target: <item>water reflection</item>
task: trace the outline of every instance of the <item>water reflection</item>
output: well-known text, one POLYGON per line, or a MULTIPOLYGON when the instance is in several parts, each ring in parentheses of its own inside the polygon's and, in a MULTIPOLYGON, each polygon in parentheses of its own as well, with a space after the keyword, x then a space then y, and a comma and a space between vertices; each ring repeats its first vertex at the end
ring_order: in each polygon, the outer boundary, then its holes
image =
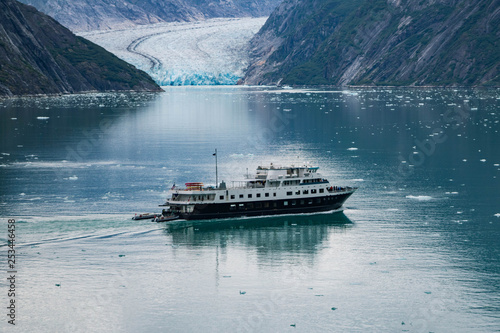
POLYGON ((260 252, 314 252, 327 238, 332 229, 338 232, 343 232, 352 227, 353 223, 343 212, 323 214, 274 216, 259 218, 232 219, 199 221, 181 221, 172 223, 165 226, 165 232, 169 234, 174 245, 181 244, 194 247, 201 246, 217 246, 224 248, 230 245, 256 249, 260 252))

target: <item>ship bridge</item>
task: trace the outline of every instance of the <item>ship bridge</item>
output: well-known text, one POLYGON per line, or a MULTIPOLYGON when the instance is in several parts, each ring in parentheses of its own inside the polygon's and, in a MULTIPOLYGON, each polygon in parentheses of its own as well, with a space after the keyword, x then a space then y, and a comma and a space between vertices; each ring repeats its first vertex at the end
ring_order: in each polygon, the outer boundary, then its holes
POLYGON ((256 179, 265 179, 270 180, 274 179, 297 178, 303 178, 312 177, 316 173, 319 168, 310 166, 301 166, 297 167, 293 166, 276 166, 272 164, 269 166, 260 166, 257 168, 256 179))

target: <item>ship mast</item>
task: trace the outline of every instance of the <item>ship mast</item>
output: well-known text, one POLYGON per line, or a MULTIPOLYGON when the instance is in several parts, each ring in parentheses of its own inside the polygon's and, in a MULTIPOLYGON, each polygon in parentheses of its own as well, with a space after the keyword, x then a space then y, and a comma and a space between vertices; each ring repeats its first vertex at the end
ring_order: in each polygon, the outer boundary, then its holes
POLYGON ((215 163, 216 179, 216 188, 218 188, 218 173, 217 158, 217 150, 215 147, 215 153, 212 155, 215 156, 215 163))

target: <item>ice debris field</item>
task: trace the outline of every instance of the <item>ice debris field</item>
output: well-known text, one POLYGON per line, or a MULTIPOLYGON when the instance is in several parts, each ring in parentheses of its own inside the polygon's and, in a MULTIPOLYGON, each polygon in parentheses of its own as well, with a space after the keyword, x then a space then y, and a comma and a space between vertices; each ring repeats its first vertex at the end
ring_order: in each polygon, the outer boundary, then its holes
POLYGON ((233 85, 242 77, 243 71, 248 65, 248 42, 267 20, 263 18, 212 19, 204 21, 163 23, 136 27, 128 29, 105 31, 96 31, 81 33, 80 35, 99 45, 140 69, 145 71, 160 85, 233 85))

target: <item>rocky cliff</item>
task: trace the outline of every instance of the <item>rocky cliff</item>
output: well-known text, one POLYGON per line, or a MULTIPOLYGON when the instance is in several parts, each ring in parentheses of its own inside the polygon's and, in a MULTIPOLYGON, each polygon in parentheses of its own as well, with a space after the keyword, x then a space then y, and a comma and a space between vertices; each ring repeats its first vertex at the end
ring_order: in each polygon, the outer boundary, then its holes
POLYGON ((154 91, 161 90, 147 74, 124 62, 102 48, 82 38, 77 36, 48 16, 39 12, 33 7, 22 4, 14 0, 0 0, 0 96, 45 94, 70 93, 89 91, 131 90, 154 91))
POLYGON ((95 30, 126 28, 139 24, 147 24, 163 22, 192 21, 218 17, 255 17, 268 16, 281 0, 153 0, 21 0, 25 3, 32 5, 41 11, 53 17, 65 26, 76 32, 95 30))
POLYGON ((500 64, 500 0, 314 0, 307 1, 285 0, 271 15, 261 30, 251 41, 252 62, 242 83, 249 84, 335 85, 392 85, 419 86, 423 85, 444 86, 458 85, 463 86, 489 85, 500 86, 499 68, 500 64))

